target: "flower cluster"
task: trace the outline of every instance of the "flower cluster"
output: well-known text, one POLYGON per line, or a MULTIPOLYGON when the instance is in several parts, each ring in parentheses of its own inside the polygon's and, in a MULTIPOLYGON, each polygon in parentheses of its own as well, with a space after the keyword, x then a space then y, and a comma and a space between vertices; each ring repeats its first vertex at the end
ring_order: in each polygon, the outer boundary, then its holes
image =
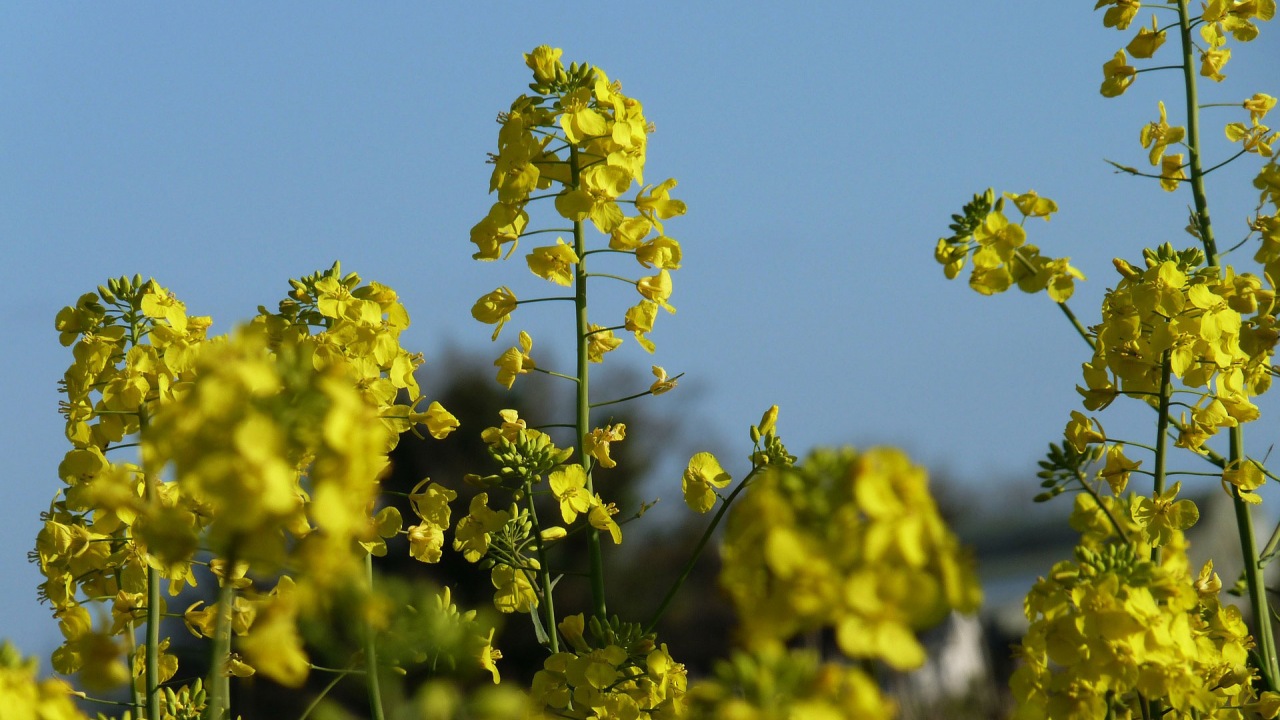
POLYGON ((695 683, 689 692, 690 718, 697 720, 790 720, 794 718, 856 718, 860 720, 887 720, 896 716, 896 705, 882 695, 876 681, 859 667, 837 662, 821 662, 816 652, 803 650, 788 651, 778 644, 768 644, 751 653, 738 651, 730 658, 717 664, 714 677, 695 683))
POLYGON ((72 696, 72 689, 64 682, 54 679, 37 681, 37 664, 34 658, 24 660, 13 646, 6 641, 0 644, 0 697, 4 697, 6 716, 17 720, 87 720, 86 716, 78 710, 72 696))
POLYGON ((1158 564, 1151 559, 1151 549, 1116 535, 1121 528, 1130 537, 1137 535, 1144 497, 1101 498, 1101 506, 1090 495, 1078 495, 1071 524, 1083 533, 1074 560, 1059 561, 1031 590, 1024 606, 1031 625, 1018 652, 1023 662, 1013 677, 1013 690, 1020 704, 1018 717, 1060 719, 1110 717, 1142 717, 1147 701, 1159 701, 1182 717, 1236 718, 1240 707, 1254 701, 1248 657, 1254 642, 1237 606, 1219 604, 1221 583, 1210 562, 1193 578, 1186 559, 1186 542, 1179 530, 1169 530, 1161 549, 1162 559, 1158 564))
POLYGON ((1053 258, 1042 256, 1037 246, 1026 243, 1025 223, 1028 218, 1042 218, 1047 221, 1058 208, 1055 202, 1031 191, 1018 195, 1008 194, 997 199, 993 190, 989 189, 964 206, 963 214, 953 214, 952 235, 938 240, 935 250, 935 259, 941 264, 948 279, 955 279, 971 255, 973 264, 969 282, 971 288, 984 295, 1000 293, 1015 285, 1025 292, 1032 293, 1044 291, 1056 302, 1064 302, 1074 293, 1074 281, 1085 277, 1069 263, 1069 258, 1053 258), (1016 224, 1011 223, 1004 213, 1004 201, 1010 199, 1023 218, 1016 224))
MULTIPOLYGON (((253 323, 224 338, 206 338, 210 319, 187 316, 184 305, 156 282, 121 277, 59 312, 56 323, 64 345, 73 345, 75 361, 64 377, 66 433, 73 446, 60 466, 66 497, 52 503, 34 555, 47 579, 40 589, 59 619, 66 640, 53 657, 60 673, 80 672, 90 687, 105 688, 144 675, 143 648, 133 638, 140 625, 159 623, 165 608, 154 588, 167 578, 171 596, 196 583, 199 566, 209 565, 221 584, 241 594, 184 616, 193 632, 212 637, 218 617, 229 617, 245 657, 281 683, 300 684, 309 667, 295 628, 296 618, 325 604, 325 590, 352 576, 358 549, 385 554, 385 539, 402 531, 395 508, 373 513, 378 481, 401 432, 423 423, 434 437, 444 437, 458 422, 436 403, 419 413, 420 394, 414 374, 422 359, 400 348, 398 336, 410 320, 391 289, 341 273, 337 264, 328 271, 292 282, 294 290, 275 315, 264 310, 253 323), (286 573, 271 592, 258 591, 245 573, 264 578, 286 573), (110 623, 93 623, 90 608, 103 602, 110 607, 110 623), (140 463, 115 461, 115 452, 135 446, 140 463)), ((178 670, 165 638, 149 650, 158 673, 147 682, 164 682, 178 670)), ((255 668, 232 655, 229 672, 248 675, 255 668)))
MULTIPOLYGON (((560 50, 542 45, 524 57, 534 76, 533 95, 522 95, 498 119, 501 125, 489 188, 498 198, 485 217, 471 229, 471 241, 479 248, 473 258, 489 261, 511 256, 523 235, 530 234, 528 204, 540 198, 553 198, 556 214, 572 223, 573 242, 558 238, 554 244, 533 248, 525 257, 532 273, 561 287, 580 285, 586 279, 585 254, 602 250, 587 250, 581 229, 587 221, 609 238, 608 251, 633 255, 639 265, 657 273, 630 281, 641 297, 617 327, 590 326, 582 331, 589 338, 591 362, 601 362, 603 355, 621 345, 613 330, 626 329, 650 353, 655 348, 650 338, 659 308, 674 312, 668 301, 672 292, 671 272, 681 268, 681 244, 665 233, 663 221, 686 212, 684 203, 669 196, 677 181, 670 178, 656 185, 644 185, 647 135, 653 130, 638 101, 621 93, 621 86, 596 67, 584 64, 562 65, 560 50), (640 186, 632 198, 624 198, 634 185, 640 186), (551 190, 546 195, 532 196, 537 190, 551 190), (634 207, 634 214, 626 214, 624 206, 634 207)), ((505 285, 482 297, 471 310, 476 319, 495 325, 494 339, 520 302, 505 285)), ((529 353, 533 342, 522 332, 520 346, 511 348, 497 361, 500 382, 509 388, 515 377, 535 367, 529 353)))
POLYGON ((1104 298, 1101 323, 1093 329, 1096 340, 1094 356, 1083 366, 1085 386, 1078 389, 1088 410, 1104 409, 1121 393, 1147 398, 1159 395, 1164 369, 1198 397, 1188 416, 1183 414, 1178 445, 1197 451, 1220 429, 1255 420, 1260 413, 1251 398, 1266 391, 1271 385, 1270 363, 1278 337, 1273 309, 1274 291, 1264 287, 1262 279, 1248 273, 1236 274, 1229 266, 1221 277, 1215 267, 1202 267, 1204 255, 1198 250, 1175 252, 1168 245, 1144 253, 1146 268, 1141 270, 1120 259, 1115 262, 1122 279, 1104 298))
POLYGON ((554 717, 608 720, 626 720, 644 715, 658 720, 685 717, 686 672, 683 665, 673 660, 665 644, 657 645, 651 635, 641 634, 635 627, 621 624, 603 624, 592 618, 590 624, 596 644, 589 643, 584 633, 588 624, 581 614, 564 618, 558 628, 573 650, 551 654, 534 677, 529 699, 554 717))
POLYGON ((898 670, 917 667, 924 661, 924 651, 913 632, 936 624, 952 610, 974 611, 982 597, 972 563, 942 520, 929 493, 925 471, 895 449, 874 449, 861 453, 848 450, 816 452, 797 467, 767 468, 731 510, 724 540, 721 582, 738 610, 742 641, 747 648, 784 641, 800 633, 833 627, 839 647, 849 657, 882 660, 898 670))
MULTIPOLYGON (((1275 0, 1213 0, 1201 5, 1203 11, 1200 17, 1192 20, 1192 25, 1199 25, 1199 34, 1205 45, 1199 49, 1199 74, 1218 82, 1226 78, 1222 71, 1231 57, 1231 48, 1227 47, 1228 37, 1239 42, 1249 42, 1260 34, 1255 21, 1269 21, 1275 16, 1275 0)), ((1149 59, 1162 47, 1166 39, 1166 30, 1159 26, 1157 18, 1153 13, 1151 27, 1141 27, 1125 48, 1118 51, 1103 67, 1104 79, 1100 91, 1106 98, 1122 95, 1134 81, 1139 70, 1128 63, 1128 58, 1149 59)), ((1136 18, 1142 4, 1137 0, 1098 0, 1095 9, 1106 8, 1103 17, 1103 25, 1122 31, 1127 30, 1136 18)))

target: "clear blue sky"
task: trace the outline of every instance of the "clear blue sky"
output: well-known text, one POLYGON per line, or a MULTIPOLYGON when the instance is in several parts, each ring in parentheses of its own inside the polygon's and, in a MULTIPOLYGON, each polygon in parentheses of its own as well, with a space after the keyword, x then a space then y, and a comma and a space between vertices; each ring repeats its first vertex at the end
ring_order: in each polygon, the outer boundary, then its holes
MULTIPOLYGON (((807 3, 800 14, 774 4, 730 2, 617 4, 388 2, 217 5, 9 3, 0 8, 0 229, 9 305, 1 315, 0 428, 8 468, 0 497, 0 629, 29 653, 51 650, 57 627, 35 600, 38 572, 24 559, 59 481, 55 469, 66 449, 55 384, 71 358, 52 328, 56 311, 113 274, 154 276, 224 332, 288 290, 285 281, 333 262, 398 289, 415 322, 403 342, 436 360, 449 346, 496 357, 523 327, 545 348, 539 330, 567 322, 545 306, 524 307, 498 345, 468 313, 475 298, 503 283, 527 294, 545 289, 517 257, 506 265, 473 263, 467 231, 489 207, 487 153, 497 148, 494 118, 529 82, 521 54, 544 42, 601 67, 643 103, 658 132, 650 138, 648 179, 676 178, 690 212, 667 226, 686 251, 672 299, 680 314, 659 320, 656 362, 685 375, 707 443, 741 453, 746 430, 772 402, 782 406, 781 429, 795 451, 837 442, 901 444, 930 467, 993 499, 1032 494, 1034 463, 1079 403, 1073 388, 1088 352, 1044 295, 982 298, 943 277, 931 254, 950 217, 974 191, 1035 189, 1059 202, 1061 215, 1030 227, 1031 240, 1050 255, 1068 255, 1089 277, 1072 305, 1088 324, 1113 277, 1109 260, 1168 240, 1182 246, 1188 193, 1164 194, 1153 184, 1114 175, 1101 158, 1140 165, 1139 127, 1156 116, 1156 99, 1180 97, 1176 73, 1145 74, 1121 100, 1098 95, 1102 64, 1129 36, 1104 29, 1089 3, 929 3, 872 11, 856 3, 807 3)), ((1224 86, 1207 88, 1207 100, 1238 101, 1259 90, 1277 95, 1275 27, 1265 27, 1262 40, 1238 50, 1224 86)), ((1221 238, 1240 237, 1253 195, 1246 175, 1227 169, 1211 177, 1211 203, 1221 238)), ((1219 127, 1237 116, 1210 115, 1211 157, 1226 157, 1219 127)), ((614 356, 646 372, 651 359, 631 343, 614 356)), ((1252 433, 1264 449, 1278 427, 1273 420, 1252 433)), ((1110 430, 1129 415, 1104 415, 1110 430)))

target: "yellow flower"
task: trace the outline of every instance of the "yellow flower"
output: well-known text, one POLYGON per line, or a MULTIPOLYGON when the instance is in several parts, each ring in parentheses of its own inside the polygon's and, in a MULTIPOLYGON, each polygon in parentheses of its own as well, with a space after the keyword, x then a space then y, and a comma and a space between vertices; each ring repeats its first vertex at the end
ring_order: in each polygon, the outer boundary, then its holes
POLYGON ((1162 188, 1167 191, 1171 192, 1176 190, 1180 181, 1186 178, 1183 166, 1183 154, 1170 154, 1164 155, 1161 161, 1161 174, 1160 183, 1162 188))
POLYGON ((559 76, 563 75, 563 66, 561 60, 562 50, 545 45, 540 45, 531 52, 524 55, 526 65, 532 70, 536 82, 543 85, 554 83, 559 76))
POLYGON ((650 300, 643 300, 638 304, 628 309, 625 314, 624 328, 633 333, 638 343, 649 353, 653 353, 655 349, 654 343, 646 337, 647 333, 652 332, 657 315, 658 305, 650 300))
POLYGON ((1173 537, 1174 532, 1184 530, 1195 524, 1199 518, 1199 510, 1191 500, 1174 500, 1180 490, 1180 483, 1176 483, 1165 492, 1158 494, 1153 498, 1138 497, 1131 508, 1132 519, 1145 530, 1148 539, 1154 547, 1167 544, 1173 537))
POLYGON ((661 269, 675 270, 679 269, 682 255, 679 243, 672 238, 665 236, 659 236, 636 248, 636 258, 645 268, 654 267, 661 269))
POLYGON ((635 203, 637 209, 653 223, 660 233, 664 230, 659 220, 685 214, 686 206, 684 202, 670 198, 669 191, 677 185, 677 180, 669 178, 657 186, 646 186, 637 197, 635 203))
POLYGON ((488 552, 491 535, 507 523, 510 518, 508 511, 494 511, 487 506, 487 493, 481 492, 472 498, 468 515, 460 520, 455 529, 454 550, 462 552, 465 559, 469 562, 477 562, 488 552))
POLYGON ((593 497, 585 487, 587 478, 584 468, 578 464, 569 464, 553 470, 548 477, 549 483, 554 496, 559 503, 564 523, 572 523, 580 513, 585 513, 592 507, 593 497))
POLYGON ((610 456, 610 442, 621 442, 625 437, 626 425, 621 423, 615 425, 609 425, 604 428, 593 429, 588 435, 584 437, 583 448, 586 454, 595 458, 602 468, 611 468, 616 466, 615 462, 610 456))
POLYGON ((1107 448, 1105 465, 1101 473, 1102 478, 1106 480, 1114 495, 1118 496, 1125 491, 1130 473, 1141 466, 1141 461, 1131 461, 1124 455, 1122 445, 1114 444, 1107 448))
POLYGON ((649 391, 652 395, 659 395, 669 391, 675 388, 677 384, 677 380, 673 378, 669 379, 664 368, 656 366, 651 366, 652 372, 657 379, 651 385, 649 391))
POLYGON ((555 202, 556 209, 565 218, 578 222, 589 218, 602 233, 611 234, 624 222, 624 216, 615 199, 630 188, 632 181, 630 173, 623 168, 604 164, 596 164, 581 172, 581 188, 569 190, 557 196, 555 202))
POLYGON ((691 457, 682 479, 682 488, 686 504, 696 512, 705 513, 713 507, 716 496, 714 488, 724 488, 732 481, 731 477, 722 467, 716 458, 710 452, 700 452, 691 457))
POLYGON ((608 532, 615 545, 621 543, 622 535, 620 527, 611 517, 619 512, 613 503, 602 504, 597 496, 595 504, 591 508, 588 514, 588 520, 591 526, 595 529, 608 532))
POLYGON ((1168 126, 1165 104, 1161 101, 1158 105, 1160 117, 1158 121, 1154 121, 1143 127, 1139 137, 1143 148, 1150 148, 1149 161, 1152 166, 1160 165, 1160 159, 1169 145, 1181 143, 1186 133, 1182 126, 1168 126))
POLYGON ((1058 207, 1055 201, 1038 195, 1034 190, 1030 190, 1020 195, 1015 195, 1011 193, 1004 193, 1005 197, 1013 201, 1021 214, 1027 217, 1040 217, 1048 221, 1051 214, 1058 211, 1058 207))
POLYGON ((1095 9, 1110 5, 1115 7, 1109 7, 1104 14, 1104 26, 1124 30, 1129 26, 1141 7, 1141 0, 1098 0, 1095 9))
POLYGON ((473 305, 472 312, 473 317, 483 323, 497 325, 491 339, 495 340, 518 303, 516 296, 506 286, 498 288, 482 297, 473 305))
POLYGON ((424 523, 407 527, 407 535, 410 545, 410 556, 417 560, 427 563, 438 563, 442 557, 442 551, 445 539, 443 529, 434 525, 424 523))
POLYGON ((574 273, 573 266, 578 263, 579 259, 573 249, 561 238, 557 238, 556 245, 535 248, 527 257, 528 266, 533 273, 556 284, 567 287, 572 284, 574 273))
POLYGON ((437 401, 432 401, 429 405, 426 413, 422 420, 427 426, 429 434, 437 440, 443 439, 461 424, 456 417, 448 411, 437 401))
POLYGON ((495 632, 495 628, 490 628, 488 634, 483 640, 479 648, 477 653, 480 666, 491 673, 494 684, 500 683, 500 675, 495 662, 503 657, 501 651, 493 647, 493 640, 495 632))
POLYGON ((513 205, 499 202, 493 205, 488 215, 473 227, 470 232, 470 241, 480 249, 473 255, 473 259, 485 261, 497 260, 501 256, 501 248, 503 244, 512 243, 507 256, 516 249, 520 237, 528 221, 528 216, 522 209, 513 205))
POLYGON ((1255 505, 1260 502, 1260 497, 1253 492, 1265 483, 1266 478, 1257 464, 1249 460, 1237 463, 1223 472, 1222 480, 1224 489, 1229 485, 1235 486, 1239 492, 1240 498, 1255 505))
POLYGON ((1130 55, 1135 58, 1146 59, 1151 58, 1164 42, 1166 33, 1158 29, 1157 18, 1153 15, 1151 28, 1140 28, 1137 36, 1132 39, 1126 48, 1130 55))
POLYGON ((565 96, 562 100, 563 112, 559 121, 570 144, 580 145, 588 138, 608 134, 608 125, 605 117, 589 106, 591 91, 586 88, 580 88, 565 96))
POLYGON ((1252 123, 1257 123, 1264 119, 1268 112, 1276 106, 1277 98, 1261 93, 1256 93, 1252 96, 1243 102, 1243 107, 1250 112, 1250 118, 1252 123))
POLYGON ((672 292, 672 284, 669 272, 663 268, 657 275, 641 278, 636 284, 637 290, 648 300, 660 306, 671 314, 676 310, 666 302, 672 292))
POLYGON ((616 250, 635 250, 641 246, 653 227, 648 218, 641 216, 627 218, 615 226, 611 234, 609 248, 616 250))
POLYGON ((508 389, 512 387, 516 377, 521 374, 526 374, 536 368, 536 363, 529 355, 532 345, 532 339, 527 332, 521 331, 519 337, 519 347, 513 347, 504 352, 493 364, 499 368, 497 375, 497 382, 508 389))
POLYGON ((540 566, 537 560, 530 558, 524 560, 529 569, 519 569, 504 565, 496 565, 491 572, 491 581, 496 590, 494 598, 495 607, 501 612, 506 613, 520 612, 525 613, 529 612, 538 605, 538 597, 530 578, 530 570, 539 570, 540 566))
POLYGON ((1105 436, 1101 431, 1095 419, 1087 417, 1078 411, 1071 411, 1071 418, 1064 432, 1065 440, 1078 452, 1083 453, 1089 444, 1105 442, 1105 436))
POLYGON ((1136 69, 1128 65, 1125 52, 1121 50, 1115 53, 1114 58, 1103 65, 1104 77, 1100 92, 1105 97, 1115 97, 1121 95, 1132 83, 1136 75, 1136 69))
POLYGON ((1217 82, 1221 82, 1225 77, 1221 70, 1229 60, 1231 55, 1231 50, 1228 48, 1218 48, 1205 51, 1201 53, 1201 62, 1200 73, 1202 76, 1210 78, 1217 82))
POLYGON ((597 324, 589 324, 588 329, 588 345, 587 350, 589 363, 602 363, 604 353, 612 351, 621 345, 622 339, 616 337, 611 329, 607 329, 597 324))

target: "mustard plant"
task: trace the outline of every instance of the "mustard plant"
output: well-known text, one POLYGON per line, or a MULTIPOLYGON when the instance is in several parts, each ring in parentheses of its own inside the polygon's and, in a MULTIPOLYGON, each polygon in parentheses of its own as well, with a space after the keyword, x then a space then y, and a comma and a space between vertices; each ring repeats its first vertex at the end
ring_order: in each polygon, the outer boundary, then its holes
MULTIPOLYGON (((1274 1, 1213 0, 1194 12, 1185 0, 1152 3, 1153 18, 1103 65, 1102 96, 1118 98, 1144 74, 1169 71, 1181 77, 1183 127, 1169 124, 1169 107, 1160 101, 1155 118, 1137 133, 1151 171, 1109 161, 1119 172, 1157 182, 1163 191, 1191 190, 1187 248, 1167 243, 1141 250, 1141 259, 1115 258, 1116 284, 1104 294, 1099 323, 1086 327, 1068 305, 1074 282, 1084 277, 1064 259, 1046 259, 1027 240, 1027 219, 1049 219, 1057 204, 1034 193, 980 193, 952 218, 951 235, 938 240, 934 256, 952 279, 971 261, 970 286, 982 294, 1000 293, 1015 285, 1027 292, 1045 290, 1090 349, 1078 390, 1085 411, 1099 413, 1121 397, 1145 403, 1155 412, 1153 436, 1106 430, 1099 418, 1073 410, 1062 439, 1041 463, 1042 502, 1070 490, 1078 491, 1071 523, 1082 534, 1073 559, 1059 562, 1032 588, 1025 605, 1030 628, 1018 652, 1022 663, 1012 680, 1021 718, 1277 717, 1280 670, 1263 571, 1280 541, 1280 526, 1265 549, 1256 546, 1252 508, 1262 501, 1255 491, 1272 475, 1258 455, 1245 452, 1244 428, 1261 416, 1255 399, 1271 387, 1277 338, 1275 307, 1277 161, 1271 148, 1277 134, 1262 123, 1276 99, 1257 91, 1240 102, 1203 103, 1198 92, 1202 77, 1220 83, 1234 46, 1257 39, 1259 23, 1275 16, 1274 1), (1210 562, 1199 569, 1188 566, 1184 533, 1199 520, 1199 511, 1173 476, 1192 484, 1212 475, 1235 507, 1252 635, 1239 608, 1220 600, 1223 585, 1210 562), (1262 164, 1252 184, 1260 193, 1247 235, 1221 249, 1209 213, 1204 177, 1221 166, 1253 156, 1262 164), (1224 126, 1225 137, 1241 149, 1210 166, 1201 137, 1201 110, 1236 107, 1224 126), (1255 272, 1225 263, 1230 253, 1259 238, 1255 272), (1177 470, 1172 457, 1178 448, 1215 466, 1210 472, 1177 470), (1129 59, 1152 61, 1172 33, 1169 65, 1133 66, 1129 59), (1016 225, 1003 214, 1008 199, 1022 216, 1016 225), (1151 485, 1133 492, 1134 475, 1151 478, 1151 485)), ((1144 4, 1125 0, 1099 0, 1104 26, 1128 32, 1144 4)))

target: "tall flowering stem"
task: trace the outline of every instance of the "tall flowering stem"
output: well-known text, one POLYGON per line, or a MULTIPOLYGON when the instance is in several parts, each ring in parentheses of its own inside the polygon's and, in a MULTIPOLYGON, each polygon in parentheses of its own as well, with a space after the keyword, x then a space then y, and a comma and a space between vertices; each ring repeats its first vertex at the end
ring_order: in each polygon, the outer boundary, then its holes
MULTIPOLYGON (((1191 36, 1192 17, 1186 0, 1178 0, 1179 29, 1182 48, 1182 69, 1186 109, 1189 182, 1192 190, 1196 230, 1202 242, 1209 265, 1218 269, 1220 262, 1210 217, 1202 167, 1198 91, 1193 56, 1194 45, 1191 36)), ((1242 498, 1239 488, 1232 487, 1231 492, 1241 543, 1242 558, 1261 661, 1260 670, 1267 689, 1275 689, 1280 675, 1280 659, 1276 651, 1270 604, 1267 598, 1249 504, 1242 498)), ((1242 430, 1239 424, 1229 428, 1229 452, 1226 470, 1238 469, 1249 460, 1244 456, 1242 430)))
MULTIPOLYGON (((1164 102, 1138 136, 1153 172, 1110 163, 1131 176, 1156 179, 1170 193, 1189 183, 1194 205, 1188 231, 1200 245, 1182 250, 1169 243, 1143 250, 1141 262, 1112 261, 1121 279, 1104 296, 1101 322, 1086 329, 1065 306, 1071 279, 1082 279, 1064 260, 1046 259, 1026 238, 1030 218, 1049 219, 1057 204, 1032 192, 976 195, 937 243, 934 256, 952 279, 971 261, 970 287, 987 296, 1016 287, 1026 292, 1046 291, 1093 350, 1078 387, 1085 411, 1100 412, 1122 396, 1141 400, 1158 412, 1154 449, 1103 428, 1098 419, 1073 411, 1060 445, 1053 444, 1041 466, 1042 502, 1080 485, 1072 524, 1082 534, 1073 559, 1061 562, 1028 595, 1026 606, 1031 628, 1021 645, 1023 663, 1012 680, 1021 715, 1060 718, 1140 716, 1155 718, 1171 712, 1207 717, 1229 708, 1258 709, 1280 701, 1273 692, 1280 671, 1249 505, 1262 502, 1255 490, 1272 474, 1245 454, 1241 427, 1261 415, 1252 399, 1271 387, 1277 338, 1273 277, 1280 277, 1280 221, 1261 210, 1280 201, 1280 187, 1271 145, 1278 135, 1260 122, 1277 101, 1258 92, 1241 104, 1250 121, 1226 124, 1227 139, 1244 145, 1239 152, 1208 168, 1204 161, 1197 76, 1223 81, 1232 41, 1249 42, 1260 34, 1255 22, 1273 18, 1275 3, 1213 0, 1192 14, 1188 0, 1169 0, 1179 20, 1163 27, 1155 16, 1103 65, 1102 96, 1117 97, 1147 71, 1181 70, 1187 127, 1170 124, 1164 102), (1221 469, 1221 485, 1234 504, 1255 632, 1252 637, 1238 612, 1219 600, 1222 584, 1210 562, 1198 570, 1188 567, 1184 532, 1200 519, 1194 502, 1178 498, 1182 483, 1167 484, 1172 447, 1183 447, 1221 469), (1223 265, 1210 219, 1204 176, 1251 151, 1269 160, 1253 184, 1263 193, 1250 229, 1263 237, 1255 260, 1265 267, 1255 274, 1223 265), (1163 624, 1176 625, 1180 645, 1157 651, 1148 641, 1137 655, 1125 652, 1126 635, 1163 624), (1129 493, 1128 477, 1144 462, 1127 456, 1138 449, 1154 453, 1152 495, 1129 493), (1129 61, 1152 59, 1168 36, 1179 37, 1179 63, 1136 68, 1129 61), (1128 630, 1113 624, 1105 644, 1078 630, 1122 616, 1134 621, 1128 630), (1221 433, 1230 445, 1219 454, 1206 444, 1221 433), (1004 214, 1007 199, 1024 218, 1016 225, 1004 214), (1174 392, 1193 396, 1195 401, 1173 402, 1174 392), (1215 681, 1226 671, 1233 680, 1215 681)), ((1098 0, 1103 25, 1125 32, 1145 5, 1127 0, 1098 0)))
MULTIPOLYGON (((591 429, 590 420, 589 366, 590 324, 588 318, 588 275, 586 265, 587 246, 582 220, 574 220, 573 225, 574 250, 579 259, 575 273, 576 367, 577 378, 576 395, 576 433, 580 448, 584 447, 591 429)), ((601 541, 598 533, 592 532, 587 537, 589 555, 593 614, 602 621, 606 618, 606 601, 601 541)), ((581 182, 581 156, 577 147, 570 146, 571 187, 579 190, 581 182)), ((594 494, 593 465, 586 464, 586 491, 594 494)))

